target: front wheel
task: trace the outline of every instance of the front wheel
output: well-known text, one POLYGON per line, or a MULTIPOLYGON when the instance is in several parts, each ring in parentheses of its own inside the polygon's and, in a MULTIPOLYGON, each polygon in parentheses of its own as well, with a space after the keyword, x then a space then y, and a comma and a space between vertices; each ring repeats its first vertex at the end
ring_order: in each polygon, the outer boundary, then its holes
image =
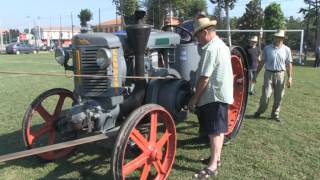
POLYGON ((133 111, 128 118, 122 125, 115 144, 112 160, 112 166, 113 176, 115 180, 134 179, 139 179, 143 180, 150 179, 154 179, 161 180, 166 179, 169 175, 174 161, 176 150, 176 131, 174 121, 171 115, 161 106, 154 104, 147 104, 133 111))
MULTIPOLYGON (((70 107, 74 101, 73 93, 69 90, 60 88, 57 88, 46 91, 41 94, 31 103, 26 112, 23 119, 22 132, 23 130, 23 141, 25 145, 28 149, 50 145, 65 141, 66 137, 61 136, 57 130, 56 125, 57 122, 66 116, 66 114, 62 112, 70 107)), ((52 151, 37 155, 42 159, 49 161, 59 159, 69 154, 75 148, 73 147, 52 151)))

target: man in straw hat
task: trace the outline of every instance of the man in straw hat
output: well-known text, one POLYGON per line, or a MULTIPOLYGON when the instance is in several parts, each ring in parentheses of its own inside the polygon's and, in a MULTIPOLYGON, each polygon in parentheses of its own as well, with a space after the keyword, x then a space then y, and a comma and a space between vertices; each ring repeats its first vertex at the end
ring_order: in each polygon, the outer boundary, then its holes
POLYGON ((268 45, 264 48, 263 53, 263 63, 260 63, 257 70, 257 73, 253 80, 255 82, 258 74, 261 69, 265 64, 264 85, 263 83, 262 94, 258 109, 253 116, 256 118, 261 117, 259 116, 267 110, 268 103, 273 91, 274 95, 274 103, 272 109, 271 115, 271 119, 276 120, 274 121, 280 122, 279 116, 280 110, 281 101, 284 95, 285 89, 285 70, 287 73, 287 86, 289 89, 292 85, 292 57, 290 48, 286 46, 283 42, 285 38, 285 34, 284 30, 280 30, 274 34, 273 44, 268 45))
POLYGON ((257 46, 258 38, 257 36, 253 36, 249 41, 249 44, 245 49, 248 55, 248 61, 250 76, 250 82, 249 95, 254 95, 255 93, 255 84, 252 80, 256 73, 260 59, 260 51, 258 47, 257 46))
POLYGON ((217 22, 206 17, 202 18, 196 19, 194 25, 194 34, 201 47, 201 57, 197 71, 197 77, 196 90, 189 103, 189 109, 193 112, 197 106, 197 113, 198 119, 204 123, 205 133, 209 136, 211 148, 211 155, 208 162, 207 167, 194 174, 196 178, 206 178, 217 175, 217 169, 220 163, 220 157, 224 139, 224 133, 227 132, 228 122, 228 106, 233 103, 233 76, 230 51, 223 41, 216 35, 215 27, 217 22))

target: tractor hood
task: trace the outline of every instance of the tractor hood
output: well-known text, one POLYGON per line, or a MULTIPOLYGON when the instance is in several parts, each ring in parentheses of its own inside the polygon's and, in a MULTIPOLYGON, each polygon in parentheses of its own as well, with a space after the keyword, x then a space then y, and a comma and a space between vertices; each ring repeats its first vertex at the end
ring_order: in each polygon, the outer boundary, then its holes
POLYGON ((122 47, 121 42, 118 36, 115 35, 110 33, 85 33, 81 34, 78 34, 73 37, 72 41, 75 46, 81 46, 83 45, 87 47, 92 45, 93 46, 101 46, 109 48, 117 48, 122 47))

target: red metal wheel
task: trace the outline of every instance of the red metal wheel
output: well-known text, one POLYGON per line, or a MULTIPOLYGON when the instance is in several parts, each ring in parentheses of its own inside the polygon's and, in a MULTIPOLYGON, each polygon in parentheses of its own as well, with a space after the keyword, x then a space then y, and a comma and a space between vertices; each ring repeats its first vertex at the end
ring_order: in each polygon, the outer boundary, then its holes
POLYGON ((233 72, 234 80, 234 92, 233 94, 234 100, 233 104, 229 106, 228 115, 228 130, 225 134, 225 142, 226 142, 235 137, 237 134, 240 128, 245 113, 247 101, 248 91, 248 76, 247 72, 246 63, 244 57, 239 52, 235 55, 232 55, 231 59, 232 63, 233 72))
POLYGON ((176 130, 174 121, 171 115, 161 106, 153 104, 147 104, 133 111, 121 127, 121 129, 116 140, 112 160, 113 175, 115 180, 134 179, 138 179, 142 180, 151 179, 162 180, 167 178, 171 170, 174 161, 176 150, 176 130))
MULTIPOLYGON (((53 144, 65 141, 65 137, 61 137, 57 131, 55 126, 57 121, 62 118, 66 115, 63 110, 67 107, 65 106, 71 107, 74 100, 73 93, 66 89, 57 88, 46 91, 38 96, 30 105, 27 110, 24 116, 22 129, 23 131, 23 139, 25 146, 29 149, 53 144)), ((70 148, 62 149, 41 154, 37 155, 41 158, 45 160, 55 160, 63 157, 69 154, 75 147, 70 148)))

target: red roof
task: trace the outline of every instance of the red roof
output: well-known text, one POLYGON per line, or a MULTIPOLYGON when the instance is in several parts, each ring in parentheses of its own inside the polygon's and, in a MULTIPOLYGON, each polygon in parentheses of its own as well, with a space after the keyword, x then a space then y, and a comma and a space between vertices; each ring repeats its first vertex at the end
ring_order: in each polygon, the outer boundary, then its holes
POLYGON ((113 19, 102 22, 100 25, 103 26, 118 25, 116 24, 121 25, 121 17, 119 17, 114 19, 113 19))

